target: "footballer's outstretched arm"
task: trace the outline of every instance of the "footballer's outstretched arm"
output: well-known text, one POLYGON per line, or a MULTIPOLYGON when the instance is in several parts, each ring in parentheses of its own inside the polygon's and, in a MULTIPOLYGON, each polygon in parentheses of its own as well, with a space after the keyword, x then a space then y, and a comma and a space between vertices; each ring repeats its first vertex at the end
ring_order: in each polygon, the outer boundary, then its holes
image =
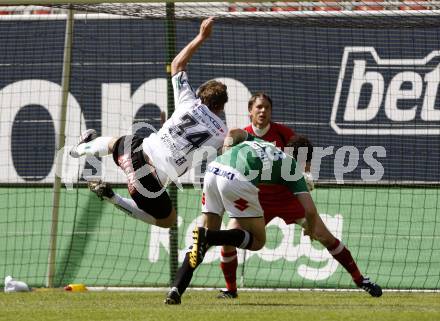
POLYGON ((248 139, 249 135, 248 132, 242 129, 238 128, 231 128, 233 129, 229 129, 227 134, 224 140, 223 148, 223 152, 230 148, 231 147, 244 141, 248 139))
POLYGON ((214 17, 210 17, 202 21, 198 35, 183 48, 179 53, 173 60, 171 64, 171 74, 172 76, 181 71, 185 70, 188 62, 196 51, 207 38, 211 35, 214 21, 214 17))

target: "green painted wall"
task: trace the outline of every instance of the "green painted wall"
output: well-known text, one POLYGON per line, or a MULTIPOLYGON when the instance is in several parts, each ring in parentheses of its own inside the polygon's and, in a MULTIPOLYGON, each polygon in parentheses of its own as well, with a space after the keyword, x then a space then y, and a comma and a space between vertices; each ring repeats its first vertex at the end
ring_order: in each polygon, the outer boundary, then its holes
MULTIPOLYGON (((430 188, 345 188, 319 188, 313 192, 317 207, 330 228, 348 246, 362 271, 387 288, 439 288, 440 262, 440 189, 430 188)), ((70 191, 63 191, 59 221, 56 284, 60 286, 74 282, 81 282, 91 286, 167 286, 169 278, 168 253, 168 230, 152 227, 128 217, 107 203, 100 201, 84 187, 70 191)), ((318 243, 312 245, 297 226, 287 226, 281 221, 274 221, 268 227, 268 240, 264 249, 257 253, 239 252, 240 262, 246 254, 245 264, 239 266, 240 278, 246 287, 352 287, 350 277, 328 254, 318 243)), ((33 286, 44 286, 46 276, 51 215, 52 189, 39 187, 1 187, 0 192, 0 276, 12 275, 27 282, 33 286)), ((186 246, 191 244, 191 231, 196 219, 200 214, 200 191, 188 188, 178 194, 180 260, 184 254, 186 246)), ((210 251, 193 279, 193 286, 223 286, 218 257, 218 249, 210 251)))

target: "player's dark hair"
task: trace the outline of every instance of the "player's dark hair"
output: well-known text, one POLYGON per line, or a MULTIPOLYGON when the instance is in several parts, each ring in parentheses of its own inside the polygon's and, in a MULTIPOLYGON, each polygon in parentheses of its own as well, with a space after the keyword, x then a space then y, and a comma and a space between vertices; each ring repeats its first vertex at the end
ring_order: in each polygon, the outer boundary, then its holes
POLYGON ((251 110, 253 105, 258 98, 265 99, 270 103, 271 109, 272 107, 272 100, 266 93, 262 92, 255 92, 251 97, 248 102, 248 108, 249 112, 251 110))
POLYGON ((307 155, 306 162, 311 162, 313 154, 313 146, 311 142, 306 136, 300 135, 295 135, 293 140, 286 145, 286 147, 293 147, 293 153, 291 156, 296 159, 297 159, 298 153, 299 148, 304 147, 308 148, 307 149, 307 155))
POLYGON ((228 100, 227 87, 226 85, 218 81, 214 80, 209 80, 200 86, 197 91, 197 95, 201 100, 202 103, 207 106, 210 110, 215 111, 223 110, 225 105, 228 100))

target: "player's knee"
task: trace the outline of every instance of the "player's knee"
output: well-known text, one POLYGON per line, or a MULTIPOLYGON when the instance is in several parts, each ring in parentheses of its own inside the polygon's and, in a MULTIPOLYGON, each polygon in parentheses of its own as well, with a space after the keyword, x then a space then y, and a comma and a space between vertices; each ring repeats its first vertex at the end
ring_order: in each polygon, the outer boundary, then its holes
POLYGON ((317 240, 325 247, 327 248, 332 246, 334 244, 335 240, 335 238, 333 237, 321 236, 317 236, 317 240))
POLYGON ((266 239, 265 233, 263 234, 254 234, 253 237, 252 244, 247 248, 252 251, 257 251, 261 249, 265 245, 266 239))
POLYGON ((254 239, 254 240, 250 248, 248 249, 252 251, 257 251, 264 247, 265 242, 264 242, 254 239))
POLYGON ((109 141, 108 145, 108 149, 109 153, 113 153, 115 149, 116 141, 117 143, 118 138, 114 137, 109 141))
POLYGON ((222 246, 222 249, 223 253, 230 253, 236 251, 236 248, 233 246, 226 245, 222 246))
POLYGON ((318 242, 319 241, 325 248, 329 247, 333 245, 336 239, 335 238, 328 230, 325 226, 324 226, 317 229, 316 230, 315 236, 318 242))
POLYGON ((156 220, 156 225, 163 228, 169 228, 173 226, 176 223, 177 219, 177 214, 174 208, 173 207, 169 215, 165 218, 156 220))

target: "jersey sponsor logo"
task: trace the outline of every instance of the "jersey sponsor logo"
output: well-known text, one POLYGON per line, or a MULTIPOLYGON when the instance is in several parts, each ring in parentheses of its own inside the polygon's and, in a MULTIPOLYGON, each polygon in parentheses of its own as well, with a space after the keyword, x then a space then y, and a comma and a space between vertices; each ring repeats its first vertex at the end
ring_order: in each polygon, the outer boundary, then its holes
POLYGON ((208 167, 207 171, 212 173, 215 175, 223 177, 229 180, 233 180, 236 174, 228 171, 226 171, 217 167, 212 166, 208 166, 208 167))
POLYGON ((171 151, 171 154, 174 158, 174 160, 177 166, 182 166, 187 160, 182 151, 176 146, 175 142, 171 136, 168 133, 164 132, 160 137, 161 142, 165 145, 167 149, 171 151))
POLYGON ((440 82, 440 51, 433 51, 424 57, 408 59, 382 59, 373 47, 345 47, 338 82, 333 105, 330 123, 335 132, 341 135, 440 135, 440 112, 438 94, 438 89, 440 82))
POLYGON ((202 205, 205 205, 206 203, 205 193, 202 193, 202 197, 201 201, 202 205))
POLYGON ((212 118, 211 112, 206 110, 208 108, 203 105, 199 105, 197 108, 197 109, 205 118, 205 119, 207 118, 216 129, 222 133, 224 133, 223 127, 221 123, 217 121, 213 116, 212 118))
POLYGON ((241 211, 243 211, 249 207, 248 203, 249 202, 242 198, 239 199, 235 201, 234 202, 235 205, 234 206, 241 211))
POLYGON ((243 143, 249 146, 256 152, 256 156, 261 160, 263 164, 269 161, 269 156, 266 150, 266 147, 268 147, 266 142, 248 141, 244 141, 243 143))
POLYGON ((272 144, 268 142, 256 141, 246 141, 243 143, 250 146, 255 152, 257 157, 261 160, 262 164, 262 169, 265 170, 272 168, 272 163, 275 161, 281 160, 286 158, 286 154, 284 152, 277 148, 272 144))

